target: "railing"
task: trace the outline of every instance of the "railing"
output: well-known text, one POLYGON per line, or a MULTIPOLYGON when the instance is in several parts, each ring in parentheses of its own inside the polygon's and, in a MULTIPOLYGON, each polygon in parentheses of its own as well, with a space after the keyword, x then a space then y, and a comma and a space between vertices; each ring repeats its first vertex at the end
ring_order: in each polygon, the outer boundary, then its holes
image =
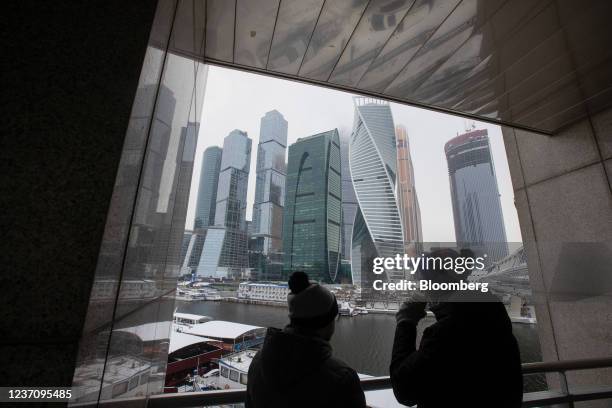
MULTIPOLYGON (((523 399, 523 407, 544 407, 556 404, 567 404, 572 408, 574 402, 597 400, 612 398, 612 386, 583 389, 569 389, 565 377, 566 371, 572 371, 612 367, 612 357, 576 360, 528 363, 522 365, 522 371, 524 375, 540 373, 560 373, 561 389, 559 390, 525 393, 523 399)), ((154 395, 147 398, 101 401, 98 406, 108 408, 122 407, 157 408, 185 408, 243 403, 246 398, 246 390, 230 390, 165 394, 154 395)), ((390 376, 365 378, 360 381, 363 391, 371 391, 391 388, 390 376)))

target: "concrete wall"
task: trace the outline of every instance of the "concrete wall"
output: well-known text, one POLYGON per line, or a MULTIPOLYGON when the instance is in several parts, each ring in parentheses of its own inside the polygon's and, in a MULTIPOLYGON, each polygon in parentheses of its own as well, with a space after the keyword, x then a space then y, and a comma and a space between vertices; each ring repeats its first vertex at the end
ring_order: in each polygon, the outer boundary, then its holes
MULTIPOLYGON (((545 361, 603 357, 612 355, 612 189, 612 108, 574 124, 552 137, 506 128, 503 132, 515 195, 515 201, 527 253, 531 286, 537 302, 536 309, 542 353, 545 361)), ((580 371, 568 374, 569 387, 583 384, 612 384, 612 369, 580 371)))
POLYGON ((119 0, 97 0, 85 2, 46 2, 24 1, 3 3, 2 66, 3 75, 0 162, 1 243, 0 306, 0 368, 4 378, 1 385, 70 385, 74 369, 78 342, 82 331, 102 237, 124 139, 157 4, 156 0, 123 1, 119 0))

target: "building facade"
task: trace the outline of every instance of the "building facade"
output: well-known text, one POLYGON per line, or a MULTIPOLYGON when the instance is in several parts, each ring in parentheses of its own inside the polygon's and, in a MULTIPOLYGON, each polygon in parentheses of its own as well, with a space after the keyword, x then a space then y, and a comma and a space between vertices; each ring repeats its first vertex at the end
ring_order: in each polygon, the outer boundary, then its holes
MULTIPOLYGON (((351 176, 359 207, 353 228, 351 265, 354 283, 363 282, 367 271, 372 271, 372 262, 374 257, 393 257, 404 252, 404 240, 402 223, 396 195, 397 171, 397 152, 394 122, 389 104, 381 100, 358 97, 354 98, 355 112, 353 131, 350 138, 349 161, 351 176)), ((386 271, 382 277, 391 280, 404 279, 404 271, 396 272, 386 271)))
POLYGON ((420 209, 417 195, 414 171, 410 149, 409 141, 406 128, 402 125, 397 125, 395 129, 397 144, 397 184, 398 204, 404 232, 404 252, 411 256, 415 256, 420 253, 423 241, 420 209))
POLYGON ((203 234, 202 254, 198 262, 197 271, 198 276, 222 278, 238 278, 244 276, 248 269, 247 238, 246 208, 247 204, 247 193, 252 141, 244 131, 234 129, 224 140, 216 198, 215 219, 214 225, 207 227, 203 234))
POLYGON ((240 299, 287 303, 287 297, 290 292, 287 283, 269 283, 247 282, 243 282, 238 285, 237 297, 240 299))
POLYGON ((504 221, 500 202, 500 198, 487 129, 468 131, 452 139, 445 144, 445 154, 447 159, 453 211, 456 240, 459 246, 472 248, 478 256, 486 256, 486 265, 508 256, 508 250, 504 221))
POLYGON ((187 252, 182 262, 182 270, 186 273, 190 273, 198 269, 201 258, 204 245, 209 227, 213 226, 215 222, 216 204, 217 193, 223 149, 217 146, 210 146, 204 152, 202 158, 201 170, 197 196, 194 230, 187 248, 187 252))
POLYGON ((312 280, 328 283, 336 281, 340 261, 341 243, 341 205, 342 199, 340 145, 338 130, 333 130, 300 139, 289 147, 289 154, 287 176, 287 186, 283 227, 283 254, 284 264, 283 269, 285 277, 294 271, 301 270, 307 273, 312 280))
POLYGON ((358 205, 351 177, 349 163, 349 142, 350 134, 344 134, 340 133, 342 189, 342 222, 341 239, 342 245, 340 270, 337 283, 352 283, 351 258, 351 240, 355 218, 358 210, 358 205))
POLYGON ((261 120, 257 159, 255 196, 253 210, 252 231, 249 242, 249 261, 253 278, 263 280, 279 280, 282 276, 282 237, 283 211, 285 195, 286 161, 286 154, 288 123, 278 111, 274 110, 266 113, 261 120))
POLYGON ((216 207, 218 183, 220 172, 221 161, 223 150, 217 146, 211 146, 206 149, 203 154, 196 207, 195 223, 194 228, 202 228, 210 225, 214 225, 216 207))
MULTIPOLYGON (((245 132, 238 130, 233 130, 224 140, 223 150, 228 154, 223 154, 217 194, 217 201, 215 219, 215 225, 224 228, 224 237, 219 258, 217 270, 218 276, 233 277, 242 276, 248 267, 246 210, 247 204, 247 194, 252 145, 252 141, 245 132)), ((216 249, 216 243, 213 244, 212 240, 207 239, 216 249)))

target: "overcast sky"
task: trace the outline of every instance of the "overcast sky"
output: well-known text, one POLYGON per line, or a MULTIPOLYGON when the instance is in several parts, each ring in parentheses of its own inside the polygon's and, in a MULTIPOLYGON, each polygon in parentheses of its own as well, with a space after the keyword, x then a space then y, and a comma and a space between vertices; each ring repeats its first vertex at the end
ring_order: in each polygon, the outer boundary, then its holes
MULTIPOLYGON (((222 146, 224 137, 233 129, 245 130, 253 141, 249 182, 247 219, 251 219, 255 185, 255 169, 260 120, 265 113, 276 108, 288 122, 288 145, 300 138, 335 128, 350 133, 353 120, 353 107, 352 94, 310 85, 212 66, 209 71, 193 174, 186 228, 193 228, 198 185, 203 152, 208 146, 215 145, 222 146)), ((392 103, 391 107, 395 124, 403 124, 407 128, 415 174, 415 183, 421 210, 424 242, 455 242, 455 237, 447 166, 443 148, 447 141, 475 123, 476 128, 488 130, 501 199, 508 242, 521 242, 521 237, 506 156, 500 126, 470 121, 459 117, 392 103)))

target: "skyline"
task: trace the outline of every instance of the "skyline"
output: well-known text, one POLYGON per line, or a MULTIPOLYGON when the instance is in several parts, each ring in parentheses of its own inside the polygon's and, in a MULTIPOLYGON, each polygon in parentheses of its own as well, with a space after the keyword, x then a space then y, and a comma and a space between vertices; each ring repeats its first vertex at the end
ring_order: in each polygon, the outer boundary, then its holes
MULTIPOLYGON (((278 110, 288 122, 288 145, 295 143, 296 139, 337 128, 341 134, 350 134, 353 124, 353 94, 310 85, 211 66, 200 126, 200 132, 194 166, 186 228, 191 230, 193 226, 199 178, 204 150, 210 146, 221 146, 226 135, 234 129, 245 130, 255 146, 259 141, 259 121, 269 111, 278 110)), ((406 126, 413 160, 416 184, 421 210, 424 242, 455 242, 455 236, 448 173, 443 145, 458 134, 463 133, 474 124, 479 129, 487 129, 491 140, 491 149, 498 179, 503 214, 509 242, 522 242, 516 211, 513 202, 514 198, 500 126, 478 122, 468 121, 459 117, 402 105, 390 103, 395 124, 406 126)), ((251 176, 248 183, 247 204, 247 219, 251 221, 255 190, 255 177, 251 176)), ((255 174, 256 160, 251 160, 251 175, 255 174)))

